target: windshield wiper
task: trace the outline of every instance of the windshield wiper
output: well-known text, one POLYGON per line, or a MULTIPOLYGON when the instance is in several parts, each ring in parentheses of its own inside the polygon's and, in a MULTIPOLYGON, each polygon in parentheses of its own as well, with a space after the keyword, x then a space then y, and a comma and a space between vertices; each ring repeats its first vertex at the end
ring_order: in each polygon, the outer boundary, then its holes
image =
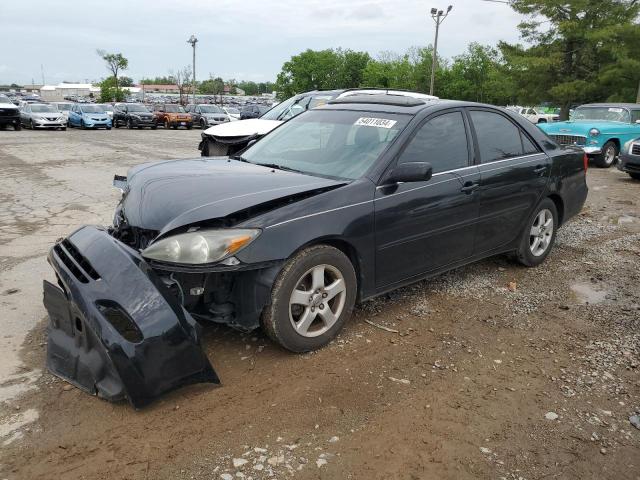
POLYGON ((284 171, 307 174, 306 173, 306 172, 292 168, 273 163, 256 163, 256 165, 264 166, 264 167, 276 169, 284 171))
POLYGON ((228 157, 231 159, 236 160, 247 163, 252 163, 241 155, 232 155, 228 157))

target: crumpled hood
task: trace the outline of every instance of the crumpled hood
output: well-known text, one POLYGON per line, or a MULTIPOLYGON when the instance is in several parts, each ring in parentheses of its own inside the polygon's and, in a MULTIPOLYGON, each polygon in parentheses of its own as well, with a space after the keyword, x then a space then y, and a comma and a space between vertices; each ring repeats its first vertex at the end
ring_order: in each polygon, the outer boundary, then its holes
POLYGON ((237 137, 259 135, 259 136, 264 135, 280 125, 283 122, 275 120, 251 119, 248 119, 239 121, 226 123, 210 127, 203 132, 207 135, 221 137, 237 137))
POLYGON ((204 158, 185 160, 175 160, 151 164, 143 164, 128 170, 127 185, 121 207, 129 225, 141 228, 158 231, 162 234, 179 227, 206 220, 225 217, 231 214, 262 203, 313 190, 340 185, 344 182, 268 168, 222 157, 211 159, 204 158))

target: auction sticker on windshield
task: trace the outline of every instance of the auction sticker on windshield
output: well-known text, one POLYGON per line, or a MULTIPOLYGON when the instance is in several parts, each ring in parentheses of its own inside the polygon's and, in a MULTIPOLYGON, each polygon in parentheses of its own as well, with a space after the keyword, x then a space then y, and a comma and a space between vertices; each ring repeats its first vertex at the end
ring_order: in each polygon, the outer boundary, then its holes
POLYGON ((360 117, 353 125, 360 126, 371 126, 381 128, 391 129, 398 121, 388 119, 378 118, 364 117, 360 117))

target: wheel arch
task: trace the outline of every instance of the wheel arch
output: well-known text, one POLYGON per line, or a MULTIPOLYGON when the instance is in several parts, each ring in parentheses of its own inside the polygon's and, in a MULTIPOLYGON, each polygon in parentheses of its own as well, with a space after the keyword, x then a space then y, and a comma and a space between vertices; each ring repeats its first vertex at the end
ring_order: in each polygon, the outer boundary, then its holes
POLYGON ((327 245, 337 249, 347 256, 354 268, 357 282, 357 301, 361 301, 362 297, 362 288, 364 283, 363 272, 361 266, 361 261, 356 248, 353 244, 342 238, 338 237, 320 237, 304 244, 291 254, 291 257, 298 253, 298 252, 307 248, 319 245, 327 245))
POLYGON ((555 205, 558 215, 558 226, 562 225, 564 221, 564 214, 565 212, 564 201, 560 195, 556 193, 551 193, 546 197, 553 201, 555 205))

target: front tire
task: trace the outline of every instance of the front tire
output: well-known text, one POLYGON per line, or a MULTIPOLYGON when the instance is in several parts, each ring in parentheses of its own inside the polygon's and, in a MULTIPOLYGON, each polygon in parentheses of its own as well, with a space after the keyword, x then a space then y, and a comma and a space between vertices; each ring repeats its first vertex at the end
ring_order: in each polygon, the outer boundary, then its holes
POLYGON ((201 119, 200 122, 200 127, 202 130, 206 129, 206 123, 204 119, 201 119))
POLYGON ((22 128, 21 124, 17 123, 19 124, 14 124, 14 130, 17 131, 21 131, 22 129, 22 128))
POLYGON ((602 153, 595 158, 595 166, 602 168, 609 168, 614 164, 619 152, 618 147, 614 141, 609 141, 605 143, 602 149, 602 153))
POLYGON ((348 257, 338 249, 325 245, 318 245, 303 250, 293 256, 285 265, 276 279, 272 288, 271 301, 262 314, 263 328, 269 337, 286 349, 295 352, 305 352, 318 349, 330 342, 339 332, 352 312, 356 297, 357 283, 354 267, 348 257))
POLYGON ((542 200, 529 219, 522 233, 519 247, 516 253, 517 260, 522 264, 528 267, 534 267, 540 265, 546 258, 549 254, 554 244, 558 225, 558 216, 557 209, 554 202, 549 197, 542 200))
POLYGON ((126 125, 128 129, 133 129, 133 124, 130 118, 128 119, 127 120, 126 125))
POLYGON ((635 180, 640 180, 640 173, 628 173, 631 178, 635 180))

